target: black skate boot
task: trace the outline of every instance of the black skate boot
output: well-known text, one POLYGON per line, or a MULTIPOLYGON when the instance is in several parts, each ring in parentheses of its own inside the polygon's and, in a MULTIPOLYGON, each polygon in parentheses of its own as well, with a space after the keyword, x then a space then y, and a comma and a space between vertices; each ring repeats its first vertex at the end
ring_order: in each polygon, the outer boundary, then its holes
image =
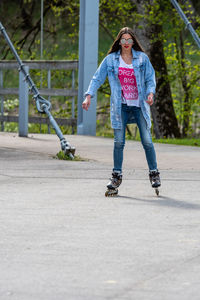
POLYGON ((155 188, 155 191, 158 196, 159 194, 158 186, 159 188, 161 185, 160 177, 159 174, 161 174, 157 171, 159 170, 155 171, 150 171, 149 176, 150 181, 153 188, 155 188))
POLYGON ((107 190, 105 194, 106 197, 109 196, 117 195, 118 193, 118 189, 117 189, 120 185, 122 182, 122 174, 118 172, 113 172, 112 175, 112 177, 107 185, 107 190))

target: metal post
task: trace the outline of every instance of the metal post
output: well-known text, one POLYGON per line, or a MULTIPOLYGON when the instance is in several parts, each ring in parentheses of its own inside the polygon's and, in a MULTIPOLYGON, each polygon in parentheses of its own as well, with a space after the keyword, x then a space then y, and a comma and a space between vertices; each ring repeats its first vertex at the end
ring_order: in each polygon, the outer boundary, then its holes
MULTIPOLYGON (((48 73, 48 89, 51 89, 51 71, 49 68, 48 73)), ((48 123, 48 133, 50 134, 51 133, 50 126, 48 123)), ((48 96, 48 101, 51 101, 51 96, 48 96)))
MULTIPOLYGON (((74 120, 75 116, 75 98, 73 95, 72 100, 72 117, 74 120)), ((72 70, 72 89, 76 88, 75 87, 75 70, 72 70)), ((72 125, 72 134, 74 134, 74 125, 72 125)))
POLYGON ((42 60, 43 58, 43 15, 44 5, 43 0, 41 0, 41 35, 40 46, 41 56, 40 54, 42 60))
POLYGON ((184 22, 192 35, 199 48, 200 48, 200 39, 196 32, 189 21, 180 7, 176 0, 170 0, 171 2, 174 6, 184 22))
POLYGON ((84 99, 84 94, 88 87, 90 81, 93 75, 97 68, 98 56, 98 40, 99 0, 80 0, 80 8, 79 31, 79 77, 78 100, 78 107, 77 130, 77 134, 88 135, 96 135, 96 97, 92 98, 92 102, 88 112, 82 110, 82 103, 84 99))
MULTIPOLYGON (((4 114, 4 98, 2 94, 1 96, 1 116, 5 115, 4 114)), ((0 70, 0 88, 3 88, 3 72, 4 71, 0 70)), ((2 120, 1 125, 1 131, 4 131, 4 123, 2 120)))
MULTIPOLYGON (((19 73, 19 124, 19 136, 22 137, 27 137, 28 135, 28 104, 29 92, 29 88, 28 84, 24 79, 24 75, 21 70, 19 73)), ((29 72, 29 68, 26 66, 24 66, 24 68, 27 73, 29 72)))

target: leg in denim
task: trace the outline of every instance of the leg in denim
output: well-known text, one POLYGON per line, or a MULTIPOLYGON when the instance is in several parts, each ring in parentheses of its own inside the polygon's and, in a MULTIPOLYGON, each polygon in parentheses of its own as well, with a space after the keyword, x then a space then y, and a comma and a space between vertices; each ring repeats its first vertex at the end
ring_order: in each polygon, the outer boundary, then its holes
POLYGON ((113 154, 114 166, 113 171, 122 172, 123 154, 123 152, 125 144, 125 135, 126 127, 128 116, 128 111, 129 111, 127 106, 122 105, 122 109, 121 113, 122 117, 122 128, 120 129, 114 129, 114 149, 113 154))
POLYGON ((133 107, 134 114, 137 126, 138 126, 140 134, 141 141, 144 149, 145 151, 147 161, 149 169, 150 170, 157 170, 157 166, 156 155, 153 143, 152 144, 152 139, 150 130, 147 126, 146 120, 145 120, 143 115, 141 109, 136 107, 133 107))

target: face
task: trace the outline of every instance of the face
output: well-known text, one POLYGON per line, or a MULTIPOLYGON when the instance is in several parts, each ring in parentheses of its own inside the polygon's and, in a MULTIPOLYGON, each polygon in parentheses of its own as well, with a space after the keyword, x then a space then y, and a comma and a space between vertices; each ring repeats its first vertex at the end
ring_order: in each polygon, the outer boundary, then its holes
POLYGON ((124 34, 121 36, 120 43, 121 47, 125 50, 127 50, 131 49, 133 44, 133 40, 131 35, 127 33, 128 34, 124 34))

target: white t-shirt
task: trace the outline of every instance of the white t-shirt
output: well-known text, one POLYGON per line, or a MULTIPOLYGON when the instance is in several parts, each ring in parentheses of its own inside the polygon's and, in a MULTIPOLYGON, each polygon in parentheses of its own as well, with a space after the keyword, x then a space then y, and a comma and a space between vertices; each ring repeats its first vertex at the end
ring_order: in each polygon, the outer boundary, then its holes
POLYGON ((118 77, 120 81, 122 89, 122 103, 126 104, 129 106, 135 106, 140 107, 139 102, 138 89, 136 79, 134 72, 133 65, 131 64, 126 64, 120 54, 120 63, 119 68, 118 77))

